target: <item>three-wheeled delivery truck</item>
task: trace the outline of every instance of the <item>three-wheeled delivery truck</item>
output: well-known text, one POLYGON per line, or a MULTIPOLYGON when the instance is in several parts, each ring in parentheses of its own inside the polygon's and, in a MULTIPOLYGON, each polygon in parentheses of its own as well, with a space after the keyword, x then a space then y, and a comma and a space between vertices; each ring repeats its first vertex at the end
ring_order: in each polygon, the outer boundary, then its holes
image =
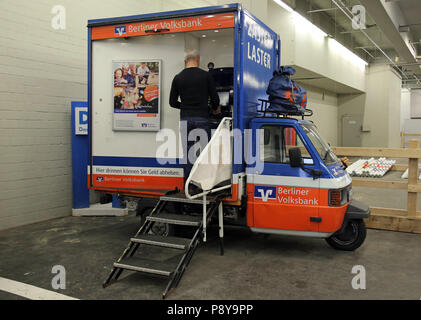
POLYGON ((313 123, 305 118, 309 113, 270 112, 268 108, 266 90, 273 73, 280 65, 280 41, 276 33, 238 4, 115 18, 92 20, 88 23, 88 57, 89 67, 88 96, 90 120, 90 162, 88 170, 89 188, 101 192, 140 199, 155 199, 155 205, 145 216, 138 232, 133 236, 105 282, 104 287, 117 279, 124 269, 168 277, 169 281, 164 293, 164 297, 177 285, 200 240, 206 241, 206 226, 214 220, 218 222, 222 253, 223 223, 243 225, 254 232, 263 233, 324 238, 335 249, 354 250, 362 244, 366 235, 363 219, 369 216, 369 207, 352 199, 351 178, 313 123), (169 96, 172 78, 183 69, 185 51, 194 49, 200 52, 200 67, 210 72, 214 79, 220 99, 223 118, 212 119, 217 129, 195 163, 189 177, 184 177, 183 170, 179 111, 169 106, 169 96), (165 261, 154 261, 137 253, 139 246, 158 247, 162 250, 179 250, 179 255, 165 261), (191 237, 176 237, 173 232, 176 225, 192 228, 191 237), (191 195, 189 185, 195 185, 199 191, 191 195))

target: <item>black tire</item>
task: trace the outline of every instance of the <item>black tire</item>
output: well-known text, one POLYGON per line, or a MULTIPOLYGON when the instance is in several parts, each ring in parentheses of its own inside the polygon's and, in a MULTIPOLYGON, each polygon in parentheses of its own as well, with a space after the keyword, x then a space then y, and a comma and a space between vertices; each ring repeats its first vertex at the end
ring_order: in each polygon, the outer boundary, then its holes
MULTIPOLYGON (((150 231, 151 233, 155 235, 166 236, 173 236, 175 232, 175 226, 170 224, 155 222, 150 231)), ((154 208, 155 207, 149 207, 149 206, 143 208, 139 210, 141 225, 143 225, 146 219, 146 218, 151 212, 154 208)))
POLYGON ((175 233, 175 226, 170 224, 158 222, 155 222, 152 227, 151 229, 151 233, 155 235, 164 236, 164 237, 169 236, 173 236, 175 233))
POLYGON ((350 251, 354 251, 362 245, 365 240, 366 236, 366 228, 365 224, 363 220, 350 220, 347 224, 344 231, 340 234, 336 234, 326 239, 325 239, 328 244, 335 249, 339 250, 350 251))

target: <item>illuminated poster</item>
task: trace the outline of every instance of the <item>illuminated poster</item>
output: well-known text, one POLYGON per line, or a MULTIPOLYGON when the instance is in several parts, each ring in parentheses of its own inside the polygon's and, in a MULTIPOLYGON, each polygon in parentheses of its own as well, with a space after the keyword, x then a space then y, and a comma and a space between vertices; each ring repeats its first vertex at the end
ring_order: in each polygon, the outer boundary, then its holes
POLYGON ((160 131, 160 80, 161 60, 143 60, 129 61, 112 61, 113 77, 113 99, 114 103, 113 122, 113 130, 118 131, 160 131))

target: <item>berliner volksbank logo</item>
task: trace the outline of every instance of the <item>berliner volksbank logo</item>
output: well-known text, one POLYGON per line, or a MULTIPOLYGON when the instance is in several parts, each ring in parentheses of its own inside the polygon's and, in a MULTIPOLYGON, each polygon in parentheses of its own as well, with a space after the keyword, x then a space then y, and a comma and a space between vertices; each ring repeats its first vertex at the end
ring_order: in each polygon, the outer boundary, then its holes
POLYGON ((115 26, 115 35, 118 36, 122 36, 127 34, 127 30, 126 25, 121 25, 123 26, 115 26))
POLYGON ((267 202, 269 198, 270 199, 276 199, 276 187, 274 186, 255 186, 254 194, 254 198, 261 198, 263 202, 267 202))

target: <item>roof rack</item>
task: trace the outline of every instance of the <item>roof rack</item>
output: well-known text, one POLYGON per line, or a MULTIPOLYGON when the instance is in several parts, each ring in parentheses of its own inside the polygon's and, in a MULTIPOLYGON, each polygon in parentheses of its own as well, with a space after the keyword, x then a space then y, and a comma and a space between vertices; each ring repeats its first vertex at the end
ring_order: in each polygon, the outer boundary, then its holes
POLYGON ((279 117, 283 116, 282 117, 286 118, 289 116, 301 116, 304 121, 304 117, 309 117, 313 115, 313 111, 310 109, 306 109, 302 111, 297 109, 295 110, 283 110, 285 111, 277 110, 268 110, 269 105, 276 105, 281 107, 282 108, 286 107, 297 108, 297 106, 293 104, 286 103, 280 104, 274 103, 268 100, 264 99, 257 99, 261 102, 260 106, 260 110, 256 110, 259 112, 263 112, 263 117, 268 117, 267 114, 274 114, 278 116, 279 117))

